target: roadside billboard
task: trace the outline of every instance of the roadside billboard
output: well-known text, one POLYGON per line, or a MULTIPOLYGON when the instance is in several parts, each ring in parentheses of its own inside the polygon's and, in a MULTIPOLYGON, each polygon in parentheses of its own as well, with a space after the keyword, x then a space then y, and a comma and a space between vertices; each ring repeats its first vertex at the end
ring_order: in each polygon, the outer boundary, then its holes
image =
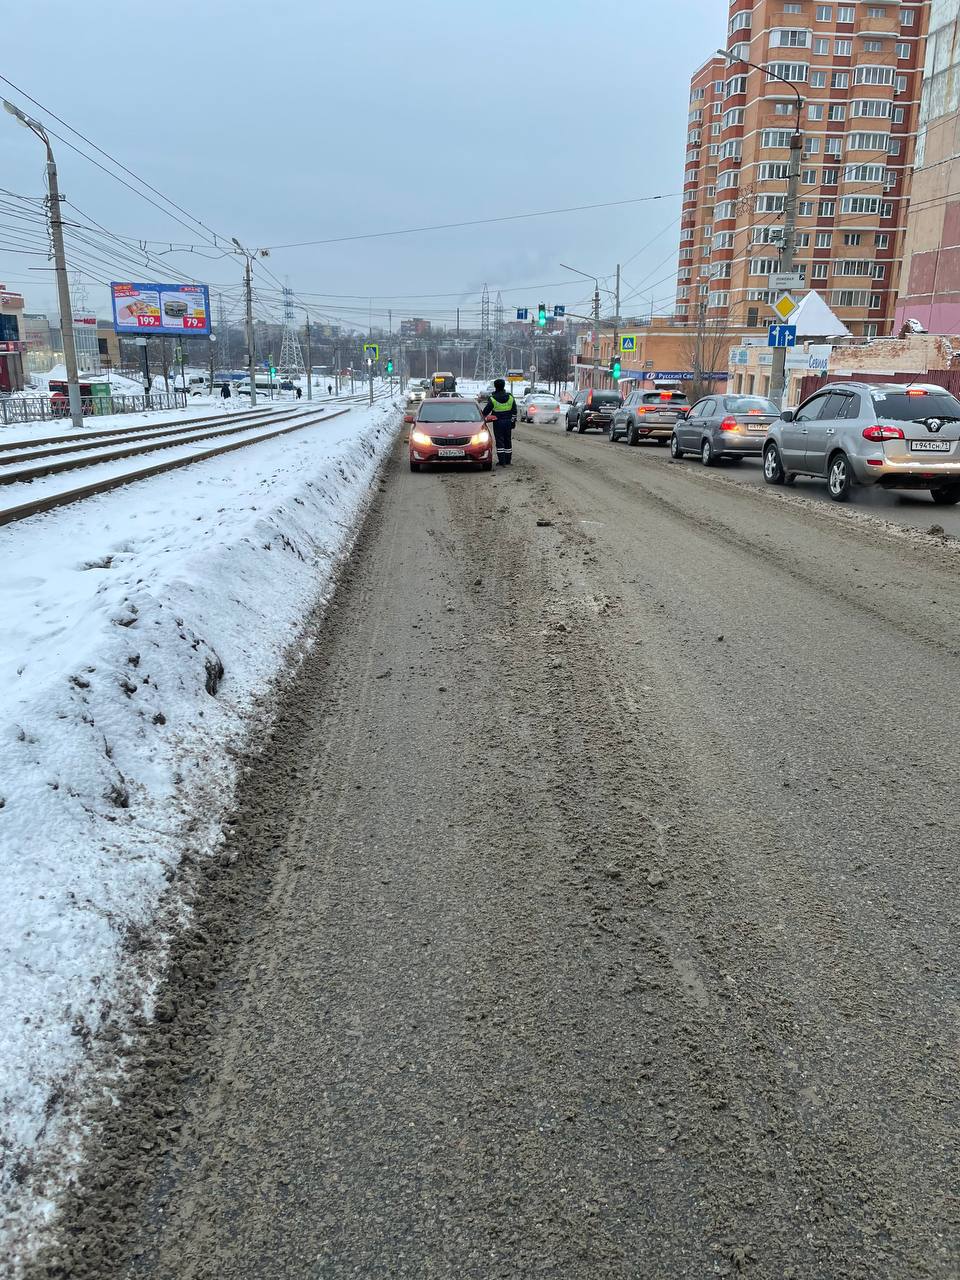
POLYGON ((114 328, 117 333, 123 335, 143 334, 208 336, 211 331, 209 291, 206 285, 111 282, 114 328))

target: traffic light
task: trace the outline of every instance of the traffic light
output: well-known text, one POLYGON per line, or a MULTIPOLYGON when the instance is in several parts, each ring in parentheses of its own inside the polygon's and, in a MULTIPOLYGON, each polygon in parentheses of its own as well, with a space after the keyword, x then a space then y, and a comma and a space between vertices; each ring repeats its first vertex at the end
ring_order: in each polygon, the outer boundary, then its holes
POLYGON ((545 304, 540 301, 538 308, 537 323, 538 327, 542 328, 546 327, 547 322, 546 309, 545 304))
POLYGON ((614 381, 619 381, 621 374, 621 360, 619 356, 614 356, 612 360, 611 359, 610 370, 611 376, 614 381))
POLYGON ((393 360, 388 358, 386 365, 386 373, 392 375, 394 368, 394 364, 393 360))
POLYGON ((271 364, 270 369, 270 377, 272 378, 276 377, 277 372, 277 368, 271 364))

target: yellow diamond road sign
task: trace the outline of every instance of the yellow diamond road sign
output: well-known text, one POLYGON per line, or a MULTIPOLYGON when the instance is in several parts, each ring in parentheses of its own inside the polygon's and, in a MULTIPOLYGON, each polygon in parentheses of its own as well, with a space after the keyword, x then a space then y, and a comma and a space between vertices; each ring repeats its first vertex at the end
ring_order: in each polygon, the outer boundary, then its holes
POLYGON ((775 302, 771 304, 773 309, 783 322, 787 321, 797 308, 799 304, 789 293, 783 293, 775 302))

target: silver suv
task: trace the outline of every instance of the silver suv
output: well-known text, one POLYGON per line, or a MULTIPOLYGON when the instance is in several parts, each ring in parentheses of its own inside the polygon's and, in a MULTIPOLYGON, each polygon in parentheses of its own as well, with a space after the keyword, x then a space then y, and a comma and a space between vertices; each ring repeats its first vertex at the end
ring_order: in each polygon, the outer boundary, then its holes
POLYGON ((871 384, 846 382, 826 385, 794 410, 785 410, 769 428, 763 448, 763 467, 765 482, 778 486, 800 475, 825 477, 830 497, 839 502, 848 501, 854 484, 871 485, 894 489, 928 489, 935 503, 949 506, 960 501, 960 400, 936 384, 871 384))

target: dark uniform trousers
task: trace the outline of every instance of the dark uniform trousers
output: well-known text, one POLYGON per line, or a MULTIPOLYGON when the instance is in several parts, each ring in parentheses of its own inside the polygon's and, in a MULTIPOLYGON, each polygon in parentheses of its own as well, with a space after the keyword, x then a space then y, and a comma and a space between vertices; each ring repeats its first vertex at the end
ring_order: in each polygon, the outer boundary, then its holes
POLYGON ((512 461, 512 424, 508 417, 498 418, 494 424, 494 433, 499 465, 509 465, 512 461))

